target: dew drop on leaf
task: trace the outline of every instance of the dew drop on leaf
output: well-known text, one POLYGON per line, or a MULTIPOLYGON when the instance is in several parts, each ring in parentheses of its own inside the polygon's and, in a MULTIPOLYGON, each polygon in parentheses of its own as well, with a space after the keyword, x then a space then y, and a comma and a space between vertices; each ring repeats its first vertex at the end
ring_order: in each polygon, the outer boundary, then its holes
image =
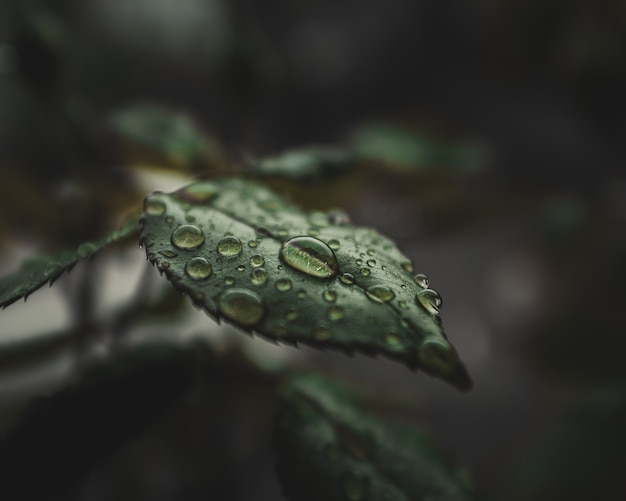
POLYGON ((164 214, 166 210, 165 204, 161 201, 147 198, 145 202, 144 210, 147 214, 156 216, 164 214))
POLYGON ((218 306, 221 313, 227 318, 243 326, 252 326, 258 323, 262 318, 265 312, 262 300, 260 296, 254 292, 247 289, 239 288, 233 288, 223 293, 219 298, 218 306))
POLYGON ((171 238, 172 244, 181 249, 194 249, 202 245, 205 238, 203 233, 199 227, 187 224, 179 226, 173 233, 171 238))
POLYGON ((275 286, 278 291, 283 292, 290 290, 292 288, 292 284, 290 280, 288 279, 284 279, 284 278, 276 281, 275 286))
POLYGON ((242 251, 243 247, 241 241, 237 238, 233 236, 226 236, 219 240, 217 247, 217 250, 219 254, 225 257, 231 257, 238 256, 242 251))
POLYGON ((328 316, 329 320, 333 321, 337 321, 343 318, 345 314, 344 308, 343 308, 339 306, 333 306, 329 309, 328 314, 328 316))
POLYGON ((226 276, 224 280, 225 285, 226 285, 230 286, 235 284, 236 281, 234 277, 230 276, 226 276))
POLYGON ((43 273, 44 277, 48 277, 55 273, 56 272, 61 269, 61 263, 54 261, 52 261, 46 265, 43 271, 43 273))
POLYGON ((365 263, 370 267, 374 267, 376 265, 376 261, 372 259, 370 259, 365 263))
POLYGON ((371 272, 369 268, 362 268, 361 267, 360 272, 363 276, 370 276, 371 272))
POLYGON ((345 284, 348 285, 353 285, 355 281, 355 279, 353 275, 349 273, 345 273, 340 276, 340 281, 345 284))
POLYGON ((428 277, 424 274, 418 274, 413 277, 414 282, 419 286, 425 289, 429 287, 429 282, 430 284, 428 277))
POLYGON ((438 292, 432 289, 425 289, 421 291, 415 296, 417 300, 429 313, 438 315, 442 305, 442 301, 441 297, 438 292))
POLYGON ((409 261, 406 261, 401 263, 401 267, 406 271, 409 273, 414 273, 414 268, 413 264, 409 261))
POLYGON ((335 302, 337 298, 337 293, 333 290, 328 289, 324 291, 322 295, 324 299, 328 302, 335 302))
POLYGON ((311 276, 321 278, 330 278, 336 275, 339 267, 336 256, 330 247, 319 239, 307 236, 299 236, 286 241, 281 247, 279 255, 282 262, 294 269, 311 276))
POLYGON ((173 258, 177 256, 177 253, 171 250, 166 249, 158 252, 165 257, 169 258, 173 258))
POLYGON ((252 256, 251 256, 249 261, 251 266, 254 268, 262 267, 265 263, 263 256, 256 254, 252 256))
POLYGON ((83 259, 92 255, 98 250, 97 246, 89 242, 87 242, 80 245, 77 250, 77 255, 82 259, 83 259))
POLYGON ((387 302, 395 298, 395 294, 390 288, 386 286, 372 286, 365 290, 365 294, 372 300, 378 302, 387 302))
POLYGON ((339 241, 335 239, 332 239, 328 241, 328 246, 333 250, 338 250, 340 247, 340 243, 339 241))
POLYGON ((355 471, 349 471, 342 476, 340 482, 342 491, 346 499, 350 501, 363 501, 368 496, 370 489, 369 479, 363 473, 355 471))
POLYGON ((384 336, 385 342, 390 346, 396 346, 400 344, 400 340, 399 336, 395 333, 391 332, 387 332, 384 336))
POLYGON ((218 194, 218 189, 213 183, 200 181, 191 184, 177 191, 174 195, 177 199, 195 205, 208 205, 215 199, 218 194))
POLYGON ((201 280, 206 278, 210 276, 212 272, 212 267, 210 263, 204 258, 200 257, 195 257, 188 261, 185 267, 185 271, 187 275, 191 278, 195 280, 201 280))
POLYGON ((264 268, 255 268, 251 273, 250 278, 251 282, 255 285, 260 285, 264 284, 267 280, 268 278, 268 274, 264 268))

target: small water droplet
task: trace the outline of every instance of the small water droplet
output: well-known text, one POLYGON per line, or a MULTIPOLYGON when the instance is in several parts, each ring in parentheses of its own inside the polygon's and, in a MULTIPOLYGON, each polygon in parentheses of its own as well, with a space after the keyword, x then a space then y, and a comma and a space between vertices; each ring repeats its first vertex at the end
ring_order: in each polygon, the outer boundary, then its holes
POLYGON ((371 272, 372 271, 368 268, 362 268, 361 267, 360 272, 363 276, 370 276, 371 272))
POLYGON ((218 304, 220 312, 227 318, 242 326, 252 326, 258 323, 264 315, 265 311, 261 297, 254 292, 247 289, 237 288, 233 288, 225 292, 220 296, 218 304))
POLYGON ((328 302, 335 302, 337 298, 337 293, 333 290, 328 289, 323 291, 323 298, 328 302))
POLYGON ((275 286, 278 291, 284 292, 289 290, 292 288, 292 284, 290 280, 285 278, 283 278, 276 281, 275 286))
POLYGON ((328 225, 327 215, 323 212, 319 211, 315 211, 310 214, 308 219, 310 224, 314 226, 322 227, 328 225))
POLYGON ((409 261, 405 261, 401 263, 401 267, 406 271, 409 273, 413 273, 414 272, 414 268, 412 263, 409 261))
POLYGON ((277 235, 283 237, 288 235, 289 233, 290 232, 286 229, 282 228, 277 231, 277 235))
POLYGON ((238 265, 236 268, 236 269, 238 272, 242 272, 245 271, 245 265, 238 265))
POLYGON ((342 492, 349 501, 362 501, 368 496, 370 489, 370 482, 366 475, 357 471, 349 471, 342 476, 340 481, 342 492))
POLYGON ((363 264, 363 260, 361 259, 356 259, 356 264, 357 266, 361 266, 363 264))
POLYGON ((413 277, 414 282, 419 286, 424 289, 428 288, 430 283, 428 277, 424 274, 418 274, 413 277))
POLYGON ((409 308, 408 307, 408 303, 406 301, 402 300, 401 300, 399 301, 398 302, 398 306, 403 309, 409 308))
POLYGON ((163 261, 160 265, 161 267, 166 269, 170 267, 170 263, 167 261, 163 261))
POLYGON ((329 223, 333 225, 339 225, 348 224, 350 221, 350 217, 346 212, 341 209, 331 209, 327 214, 327 218, 329 223))
POLYGON ((314 331, 314 337, 319 340, 326 340, 330 338, 331 334, 331 332, 329 328, 325 326, 318 326, 314 331))
POLYGON ((187 222, 191 223, 196 221, 196 217, 190 214, 186 214, 185 217, 186 222, 187 222))
POLYGON ((163 255, 165 257, 169 258, 173 258, 177 256, 178 254, 172 250, 166 249, 164 250, 159 251, 159 254, 163 255))
POLYGON ((401 317, 400 320, 400 324, 403 328, 407 328, 409 327, 409 323, 407 319, 403 317, 401 317))
POLYGON ((166 209, 166 205, 162 201, 158 200, 154 200, 149 197, 144 201, 144 210, 147 214, 152 215, 161 215, 165 213, 166 209))
POLYGON ((224 280, 225 285, 229 286, 234 285, 236 281, 234 277, 230 276, 226 276, 224 280))
POLYGON ((172 216, 166 216, 165 219, 165 223, 166 221, 169 225, 170 224, 174 222, 174 217, 172 216))
POLYGON ((52 275, 61 269, 62 266, 60 262, 52 261, 47 264, 44 268, 43 273, 44 277, 48 277, 52 275))
POLYGON ((349 273, 344 273, 339 277, 341 282, 347 285, 352 285, 355 283, 355 279, 353 275, 349 273))
POLYGON ((340 247, 340 243, 339 241, 335 239, 332 239, 328 241, 328 246, 333 250, 338 250, 340 247))
POLYGON ((338 461, 342 456, 341 450, 334 444, 327 444, 324 449, 324 454, 325 456, 329 461, 334 462, 338 461))
POLYGON ((428 311, 432 314, 438 314, 442 306, 442 301, 441 297, 438 292, 432 289, 424 289, 416 295, 417 301, 428 311))
POLYGON ((306 296, 306 291, 304 290, 299 290, 297 293, 297 297, 301 299, 305 298, 306 296))
POLYGON ((373 249, 368 249, 367 251, 367 255, 372 256, 376 253, 375 252, 373 249))
POLYGON ((94 254, 98 250, 97 246, 89 242, 87 242, 80 245, 77 250, 77 253, 80 258, 85 258, 90 256, 94 254))
POLYGON ((226 236, 221 238, 217 246, 217 250, 219 254, 225 257, 233 257, 239 255, 242 251, 243 247, 241 241, 237 238, 233 236, 226 236))
POLYGON ((180 225, 173 233, 171 239, 173 245, 181 249, 194 249, 202 245, 205 239, 204 235, 200 228, 194 225, 180 225))
POLYGON ((375 267, 376 265, 376 261, 372 259, 370 259, 365 263, 370 267, 375 267))
POLYGON ((387 302, 395 298, 395 294, 389 287, 380 285, 369 287, 369 288, 364 291, 367 297, 377 302, 387 302))
POLYGON ((319 235, 320 233, 318 229, 314 228, 311 228, 306 231, 307 235, 315 237, 319 235))
POLYGON ((345 314, 345 309, 339 306, 332 306, 328 311, 328 316, 329 320, 333 321, 337 321, 343 318, 345 314))
POLYGON ((185 271, 189 277, 195 280, 201 280, 206 278, 211 275, 212 271, 212 267, 210 263, 204 258, 200 257, 195 257, 188 261, 185 267, 185 271))
POLYGON ((306 236, 301 236, 290 239, 283 243, 280 250, 280 257, 281 261, 295 269, 311 276, 322 278, 329 278, 335 276, 338 270, 338 262, 331 248, 323 242, 317 239, 306 236))
POLYGON ((212 183, 204 181, 198 181, 186 186, 174 193, 176 199, 196 205, 209 205, 218 195, 219 191, 216 185, 212 183))
POLYGON ((251 240, 248 242, 248 246, 252 248, 253 248, 257 247, 258 243, 256 240, 251 240))
POLYGON ((400 344, 400 339, 398 335, 396 333, 392 332, 388 332, 384 334, 384 339, 387 345, 392 346, 396 346, 400 344))
POLYGON ((293 321, 297 319, 299 315, 299 314, 298 310, 294 309, 290 309, 286 314, 286 319, 289 321, 293 321))
POLYGON ((252 271, 252 272, 250 276, 251 282, 255 285, 260 285, 264 284, 267 280, 268 278, 268 274, 264 268, 257 268, 252 271))
POLYGON ((257 254, 252 256, 251 256, 249 261, 250 265, 254 268, 262 267, 265 263, 263 256, 257 254))

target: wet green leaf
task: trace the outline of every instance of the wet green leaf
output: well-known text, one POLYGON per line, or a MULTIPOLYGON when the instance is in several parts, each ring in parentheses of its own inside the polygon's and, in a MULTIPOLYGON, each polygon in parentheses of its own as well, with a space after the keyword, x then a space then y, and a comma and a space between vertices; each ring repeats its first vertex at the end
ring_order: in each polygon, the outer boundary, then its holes
POLYGON ((434 501, 457 501, 470 499, 467 486, 469 482, 463 471, 452 466, 444 455, 426 434, 417 428, 373 415, 356 405, 355 392, 334 382, 312 375, 299 375, 283 386, 275 433, 278 473, 288 498, 295 500, 326 500, 349 501, 372 500, 404 500, 428 499, 434 501))
POLYGON ((119 229, 99 240, 81 244, 77 249, 52 256, 37 256, 24 262, 19 271, 4 277, 0 281, 0 307, 6 307, 22 297, 26 297, 47 283, 51 284, 65 272, 71 270, 78 261, 89 258, 110 244, 129 238, 137 232, 137 220, 131 218, 119 229))
POLYGON ((214 318, 224 319, 241 328, 277 341, 363 352, 371 355, 382 354, 439 377, 462 389, 469 389, 471 381, 453 346, 446 339, 439 316, 441 297, 414 277, 413 265, 391 241, 374 230, 350 225, 346 214, 340 211, 304 213, 265 188, 240 180, 193 183, 171 194, 155 193, 147 198, 141 222, 141 242, 145 245, 148 257, 178 290, 190 296, 194 303, 214 318))
POLYGON ((336 148, 325 148, 319 147, 315 148, 302 149, 287 151, 279 155, 263 159, 254 165, 254 173, 266 176, 276 176, 298 181, 321 180, 326 180, 348 172, 355 164, 355 155, 347 150, 336 148))
POLYGON ((174 164, 179 167, 189 168, 199 161, 208 160, 221 156, 221 150, 218 144, 186 115, 182 113, 177 113, 157 105, 146 103, 138 103, 134 105, 116 112, 110 116, 109 123, 112 129, 124 140, 144 150, 148 153, 174 164))

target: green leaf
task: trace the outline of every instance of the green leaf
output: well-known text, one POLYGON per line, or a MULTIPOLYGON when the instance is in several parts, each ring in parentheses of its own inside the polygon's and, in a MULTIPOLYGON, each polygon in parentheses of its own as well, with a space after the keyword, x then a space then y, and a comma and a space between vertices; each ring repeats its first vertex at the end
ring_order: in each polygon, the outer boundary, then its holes
POLYGON ((359 501, 364 500, 404 500, 428 499, 432 501, 457 501, 471 499, 466 489, 467 479, 462 470, 452 467, 445 456, 424 432, 414 427, 370 414, 357 405, 354 392, 333 382, 314 375, 301 375, 295 377, 282 388, 275 437, 278 473, 288 498, 295 500, 359 501))
POLYGON ((354 166, 355 156, 352 152, 337 148, 319 147, 287 151, 277 156, 265 158, 254 165, 254 173, 266 176, 282 177, 296 181, 325 180, 346 173, 354 166))
POLYGON ((108 245, 129 238, 137 232, 137 220, 131 218, 119 229, 97 241, 83 243, 76 250, 68 251, 52 256, 37 256, 24 262, 19 271, 4 277, 0 281, 0 307, 4 308, 22 297, 26 298, 32 293, 48 282, 51 284, 65 272, 71 270, 78 261, 91 257, 108 245))
POLYGON ((427 288, 427 278, 413 274, 413 265, 390 240, 371 229, 355 227, 347 223, 347 215, 339 211, 304 213, 266 188, 237 179, 193 183, 171 194, 156 193, 146 198, 144 215, 140 219, 142 244, 146 246, 147 254, 178 290, 190 296, 194 303, 216 319, 224 319, 248 332, 255 332, 275 341, 364 352, 371 355, 382 354, 439 377, 463 389, 471 388, 471 381, 453 346, 446 339, 438 313, 441 300, 437 292, 427 288))
POLYGON ((190 168, 197 162, 221 156, 221 150, 218 144, 206 133, 199 128, 190 117, 182 113, 177 113, 157 105, 146 103, 139 103, 114 113, 109 118, 110 126, 121 138, 134 145, 138 146, 145 151, 181 167, 190 168))

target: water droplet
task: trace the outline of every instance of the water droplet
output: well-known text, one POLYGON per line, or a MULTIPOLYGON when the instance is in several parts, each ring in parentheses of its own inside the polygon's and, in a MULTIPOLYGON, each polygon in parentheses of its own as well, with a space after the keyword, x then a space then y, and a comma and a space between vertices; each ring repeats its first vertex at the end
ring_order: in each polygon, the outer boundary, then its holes
POLYGON ((370 259, 366 262, 367 266, 372 267, 376 266, 376 261, 372 259, 370 259))
POLYGON ((370 276, 371 272, 372 271, 368 268, 362 268, 361 267, 360 272, 363 276, 370 276))
POLYGON ((301 236, 290 239, 283 243, 280 250, 280 258, 282 262, 297 270, 312 276, 322 278, 329 278, 335 276, 338 270, 338 262, 331 248, 323 242, 312 237, 305 236, 301 236))
POLYGON ((308 219, 310 224, 314 226, 322 227, 328 225, 327 215, 323 212, 319 211, 315 211, 310 214, 308 219))
POLYGON ((174 217, 172 216, 166 216, 165 219, 165 223, 166 221, 169 225, 170 224, 174 222, 174 217))
POLYGON ((414 282, 419 286, 425 289, 429 287, 429 280, 427 276, 423 274, 418 274, 413 277, 414 282))
POLYGON ((169 258, 173 258, 177 256, 178 254, 172 250, 166 249, 158 252, 165 257, 169 258))
POLYGON ((253 248, 257 247, 258 243, 256 240, 251 240, 248 242, 248 246, 252 248, 253 248))
POLYGON ((340 281, 345 284, 348 285, 352 285, 355 283, 355 279, 353 275, 349 273, 345 273, 340 276, 340 281))
POLYGON ((331 334, 331 332, 329 328, 324 326, 318 326, 314 331, 314 337, 319 340, 326 340, 330 338, 331 334))
POLYGON ((203 244, 205 238, 200 228, 194 225, 180 225, 173 233, 171 239, 173 245, 181 249, 195 249, 203 244))
POLYGON ((294 309, 289 309, 291 310, 287 311, 286 318, 288 321, 293 321, 297 319, 299 315, 299 314, 298 310, 294 309))
POLYGON ((255 285, 260 285, 264 284, 267 280, 268 278, 268 274, 264 268, 257 268, 252 271, 252 272, 250 276, 251 282, 255 285))
POLYGON ((231 257, 239 255, 242 251, 243 247, 241 241, 237 238, 233 236, 226 236, 221 238, 217 246, 217 250, 220 255, 227 257, 231 257))
POLYGON ((254 292, 247 289, 233 288, 223 293, 219 299, 219 311, 227 318, 242 326, 252 326, 258 323, 263 316, 265 311, 261 297, 254 292))
POLYGON ((409 261, 405 261, 401 263, 401 267, 406 271, 409 273, 413 273, 414 272, 414 268, 412 263, 409 261))
POLYGON ((190 223, 194 222, 196 221, 196 217, 190 214, 186 214, 185 216, 185 220, 190 223))
POLYGON ((345 309, 339 306, 333 306, 329 309, 328 314, 328 316, 329 320, 333 321, 337 321, 343 318, 345 314, 345 309))
POLYGON ((62 266, 60 262, 52 261, 47 264, 44 268, 44 269, 43 273, 44 277, 48 277, 52 275, 61 269, 62 266))
POLYGON ((370 489, 370 482, 366 475, 357 471, 349 471, 342 476, 340 481, 342 492, 349 501, 362 501, 368 496, 370 489))
POLYGON ((160 215, 164 214, 166 210, 166 206, 162 201, 158 200, 154 200, 150 198, 147 198, 144 203, 144 210, 147 214, 152 215, 160 215))
POLYGON ((278 236, 283 236, 283 237, 288 235, 289 233, 290 232, 286 229, 282 228, 278 230, 277 233, 278 236))
POLYGON ((336 462, 337 461, 341 458, 342 454, 340 449, 334 444, 327 444, 324 449, 324 454, 327 459, 332 462, 336 462))
POLYGON ((245 271, 245 265, 238 265, 236 268, 236 269, 238 272, 242 272, 245 271))
POLYGON ((229 286, 234 285, 236 281, 234 277, 230 276, 226 276, 224 280, 225 285, 229 286))
POLYGON ((432 289, 425 289, 421 291, 416 295, 417 301, 428 311, 432 314, 438 314, 442 306, 442 301, 441 297, 438 292, 432 289))
POLYGON ((297 293, 297 297, 301 299, 306 297, 306 291, 304 290, 299 290, 297 293))
POLYGON ((160 268, 161 267, 166 269, 170 267, 170 263, 168 261, 164 261, 160 264, 160 268))
POLYGON ((292 288, 292 284, 290 280, 285 278, 283 278, 276 281, 275 286, 277 290, 282 292, 290 290, 292 288))
POLYGON ((97 246, 89 242, 87 242, 80 245, 77 250, 77 253, 80 258, 85 258, 90 256, 94 254, 98 250, 97 246))
POLYGON ((212 267, 210 263, 204 258, 200 257, 195 257, 188 261, 185 267, 185 271, 189 277, 195 280, 201 280, 206 278, 211 275, 212 271, 212 267))
POLYGON ((361 266, 363 264, 363 260, 361 259, 356 259, 356 264, 357 266, 361 266))
POLYGON ((338 250, 340 247, 340 243, 339 241, 335 239, 332 239, 328 241, 328 246, 333 250, 338 250))
POLYGON ((368 249, 367 251, 367 255, 372 256, 376 253, 375 252, 373 249, 368 249))
POLYGON ((378 285, 376 286, 372 286, 365 290, 367 297, 377 302, 387 302, 395 298, 395 294, 389 287, 385 286, 378 285))
POLYGON ((324 290, 323 295, 323 297, 326 301, 331 302, 335 302, 337 298, 337 293, 333 290, 324 290))
POLYGON ((409 327, 409 323, 407 319, 403 317, 401 317, 400 320, 400 324, 403 328, 407 328, 409 327))
POLYGON ((251 266, 254 268, 257 268, 262 266, 266 263, 265 262, 264 258, 260 255, 256 254, 256 255, 251 256, 249 261, 251 266))
POLYGON ((384 334, 384 339, 387 345, 392 346, 396 346, 400 344, 400 339, 398 335, 396 333, 392 332, 388 332, 384 334))
POLYGON ((350 218, 348 214, 341 209, 331 209, 327 214, 327 218, 329 223, 335 225, 341 225, 350 223, 350 218))
POLYGON ((403 309, 409 308, 408 307, 408 303, 406 301, 402 300, 401 300, 399 301, 398 302, 398 306, 403 309))
POLYGON ((200 205, 208 205, 218 196, 218 189, 216 185, 212 183, 204 181, 200 181, 188 185, 177 191, 174 195, 177 199, 191 204, 200 205))
POLYGON ((315 237, 319 235, 320 233, 318 229, 314 228, 311 228, 306 231, 307 235, 315 237))
POLYGON ((441 376, 450 375, 456 372, 458 368, 458 357, 449 343, 442 339, 431 339, 423 341, 419 348, 418 357, 423 369, 432 374, 441 376))

